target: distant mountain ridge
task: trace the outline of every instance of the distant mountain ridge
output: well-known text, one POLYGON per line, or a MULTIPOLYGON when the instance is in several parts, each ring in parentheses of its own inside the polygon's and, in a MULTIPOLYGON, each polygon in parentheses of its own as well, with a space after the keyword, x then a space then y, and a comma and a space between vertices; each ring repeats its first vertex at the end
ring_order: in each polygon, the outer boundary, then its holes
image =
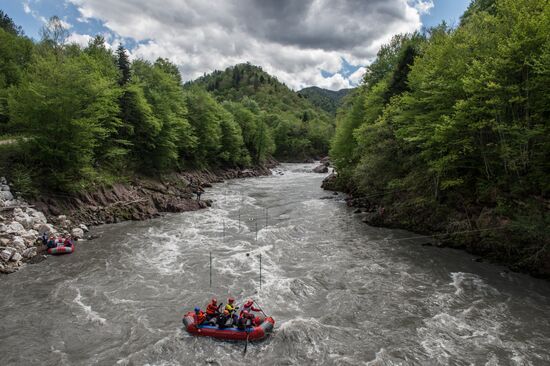
POLYGON ((329 142, 333 135, 335 126, 334 117, 324 109, 315 104, 308 98, 292 90, 275 77, 270 75, 260 67, 247 63, 242 63, 228 68, 222 71, 218 70, 186 83, 184 87, 188 89, 199 87, 210 93, 227 108, 231 110, 239 109, 237 120, 241 121, 248 114, 240 109, 235 103, 239 104, 265 122, 277 147, 274 156, 285 161, 300 161, 308 158, 324 156, 328 153, 329 142))
POLYGON ((311 103, 324 110, 330 114, 334 116, 338 108, 342 105, 342 101, 344 97, 350 93, 353 89, 349 88, 336 91, 320 88, 321 87, 312 86, 298 91, 298 94, 308 99, 311 103))

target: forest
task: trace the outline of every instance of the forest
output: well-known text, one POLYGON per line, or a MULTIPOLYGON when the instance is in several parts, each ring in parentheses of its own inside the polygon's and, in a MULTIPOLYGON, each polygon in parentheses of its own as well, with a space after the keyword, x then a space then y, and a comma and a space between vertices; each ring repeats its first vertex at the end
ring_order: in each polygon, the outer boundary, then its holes
POLYGON ((162 57, 153 62, 140 59, 131 60, 122 44, 115 50, 108 49, 102 36, 95 37, 86 47, 66 43, 68 33, 59 17, 52 17, 41 32, 42 38, 38 43, 29 39, 7 14, 1 12, 0 28, 0 169, 23 195, 34 195, 46 191, 73 193, 130 179, 133 175, 157 176, 164 173, 188 169, 243 167, 261 164, 270 158, 301 160, 328 154, 330 140, 334 133, 334 121, 329 115, 256 66, 243 64, 205 76, 184 86, 177 66, 162 57))
POLYGON ((455 233, 453 240, 477 253, 490 253, 517 268, 534 268, 547 265, 550 254, 549 226, 550 146, 550 4, 544 0, 474 0, 455 29, 443 24, 426 32, 396 36, 378 52, 377 58, 367 69, 363 84, 347 97, 338 113, 336 134, 331 147, 331 156, 338 170, 337 186, 357 197, 365 197, 370 205, 385 208, 378 221, 420 231, 455 233))

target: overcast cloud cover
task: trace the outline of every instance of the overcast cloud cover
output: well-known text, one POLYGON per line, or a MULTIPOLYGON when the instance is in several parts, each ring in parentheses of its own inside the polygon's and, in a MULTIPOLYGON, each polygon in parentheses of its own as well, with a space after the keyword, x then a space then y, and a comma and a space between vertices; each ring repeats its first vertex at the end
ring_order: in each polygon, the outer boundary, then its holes
MULTIPOLYGON (((145 0, 66 0, 78 8, 80 22, 97 20, 119 37, 135 39, 136 45, 130 49, 132 56, 153 60, 159 57, 166 57, 179 66, 185 80, 193 79, 205 73, 247 61, 260 66, 294 89, 314 85, 335 90, 354 86, 359 82, 364 71, 364 66, 370 63, 381 45, 398 33, 415 31, 421 28, 421 13, 430 11, 433 6, 433 0, 210 0, 165 0, 161 1, 145 0)), ((73 31, 71 40, 85 45, 91 36, 73 31)))

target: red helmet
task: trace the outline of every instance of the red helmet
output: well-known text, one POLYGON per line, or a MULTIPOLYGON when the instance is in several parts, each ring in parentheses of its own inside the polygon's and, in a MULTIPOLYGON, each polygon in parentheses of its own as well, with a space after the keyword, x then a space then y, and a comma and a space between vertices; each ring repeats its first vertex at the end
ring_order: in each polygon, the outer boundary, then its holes
POLYGON ((216 298, 212 298, 211 301, 213 305, 216 305, 217 303, 217 299, 216 298))
POLYGON ((247 310, 243 310, 242 314, 243 314, 244 317, 247 317, 249 313, 247 310))
POLYGON ((230 304, 234 302, 236 300, 232 297, 229 297, 228 299, 228 303, 230 303, 230 304))
POLYGON ((245 306, 249 306, 253 305, 253 301, 254 302, 252 299, 248 299, 246 303, 245 302, 245 306))

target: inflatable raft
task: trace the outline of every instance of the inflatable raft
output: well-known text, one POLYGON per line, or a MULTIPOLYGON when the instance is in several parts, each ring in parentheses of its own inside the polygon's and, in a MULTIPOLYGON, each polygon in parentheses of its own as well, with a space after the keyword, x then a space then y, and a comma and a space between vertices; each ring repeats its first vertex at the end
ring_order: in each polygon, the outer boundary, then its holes
POLYGON ((47 253, 50 254, 54 255, 69 254, 74 252, 74 245, 72 246, 58 246, 54 248, 51 248, 47 249, 47 253))
POLYGON ((194 312, 188 312, 183 318, 183 323, 186 329, 190 334, 200 336, 207 336, 219 339, 244 341, 248 338, 251 341, 264 339, 273 329, 275 322, 272 317, 266 317, 260 325, 254 327, 250 327, 245 330, 241 330, 235 327, 231 327, 220 329, 219 327, 207 324, 197 326, 195 323, 194 312))

